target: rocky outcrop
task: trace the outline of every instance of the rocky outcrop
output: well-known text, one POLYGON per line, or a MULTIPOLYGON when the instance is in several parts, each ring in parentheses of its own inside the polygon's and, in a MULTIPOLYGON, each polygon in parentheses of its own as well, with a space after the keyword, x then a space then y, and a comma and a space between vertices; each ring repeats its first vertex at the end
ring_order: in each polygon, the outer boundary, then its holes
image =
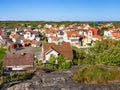
POLYGON ((82 84, 75 82, 72 80, 72 75, 73 77, 74 72, 80 68, 76 67, 77 68, 69 69, 70 70, 55 71, 50 73, 46 73, 40 70, 36 72, 36 74, 33 78, 32 80, 28 80, 18 84, 9 86, 10 87, 5 90, 120 90, 120 82, 110 83, 109 83, 105 85, 88 84, 82 84))

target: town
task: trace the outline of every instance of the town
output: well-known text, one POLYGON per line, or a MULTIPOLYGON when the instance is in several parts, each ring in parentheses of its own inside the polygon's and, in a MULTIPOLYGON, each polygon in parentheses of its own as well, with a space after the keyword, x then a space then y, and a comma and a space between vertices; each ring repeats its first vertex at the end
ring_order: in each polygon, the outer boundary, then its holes
MULTIPOLYGON (((6 52, 4 56, 3 54, 2 60, 0 65, 4 67, 4 69, 1 68, 1 74, 7 74, 24 71, 24 70, 31 71, 33 75, 32 69, 33 71, 37 68, 42 69, 41 68, 46 72, 50 72, 50 70, 57 70, 66 69, 70 68, 75 65, 81 65, 81 61, 79 62, 80 59, 85 57, 85 53, 89 52, 88 49, 94 47, 96 44, 96 42, 101 42, 105 40, 119 40, 120 38, 120 28, 119 26, 115 26, 112 22, 106 23, 100 23, 92 25, 88 23, 72 23, 68 25, 62 24, 61 25, 55 24, 47 24, 47 22, 43 25, 39 24, 35 27, 32 27, 32 25, 25 25, 24 23, 18 26, 19 27, 11 28, 1 27, 0 32, 0 48, 2 49, 6 49, 6 52), (76 61, 77 58, 77 63, 76 61)), ((12 81, 20 80, 20 79, 24 73, 18 76, 21 77, 14 80, 12 81)), ((91 59, 88 54, 86 54, 89 60, 90 59, 91 59)), ((88 61, 91 65, 93 61, 91 60, 92 61, 88 61)), ((7 81, 7 80, 3 82, 8 82, 12 80, 7 81)), ((26 74, 28 74, 31 76, 30 72, 26 74)), ((15 77, 13 74, 12 78, 15 77)))
POLYGON ((52 24, 37 25, 37 27, 36 28, 31 26, 30 25, 25 27, 25 26, 23 23, 20 27, 16 28, 8 28, 10 29, 2 28, 0 30, 0 46, 1 48, 5 48, 9 51, 8 52, 3 63, 4 66, 9 69, 15 70, 19 70, 25 67, 32 66, 33 66, 34 58, 36 58, 43 63, 47 63, 52 55, 56 57, 59 55, 63 55, 66 60, 72 60, 73 58, 73 54, 72 47, 81 48, 88 48, 94 46, 95 42, 97 41, 101 41, 105 39, 112 39, 119 40, 120 36, 120 31, 119 33, 120 27, 118 27, 116 28, 112 23, 98 24, 98 26, 94 27, 93 27, 86 23, 79 24, 75 23, 74 23, 67 26, 66 26, 63 24, 62 23, 59 27, 57 24, 50 25, 52 24), (24 62, 23 63, 23 59, 27 58, 27 56, 29 60, 24 62), (16 60, 17 58, 17 62, 16 60))

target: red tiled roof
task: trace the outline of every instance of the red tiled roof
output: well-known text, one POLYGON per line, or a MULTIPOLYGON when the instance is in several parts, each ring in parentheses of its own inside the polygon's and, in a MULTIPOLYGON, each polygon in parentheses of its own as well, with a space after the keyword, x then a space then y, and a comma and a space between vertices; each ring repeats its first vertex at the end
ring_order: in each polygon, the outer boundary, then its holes
POLYGON ((46 28, 44 30, 46 34, 53 33, 57 33, 57 31, 55 30, 53 30, 46 28))
POLYGON ((36 46, 37 42, 36 39, 35 41, 34 39, 31 43, 31 44, 35 44, 36 46))
POLYGON ((98 31, 98 29, 96 28, 88 28, 87 33, 90 31, 94 32, 93 33, 93 35, 97 35, 98 31))
POLYGON ((60 38, 57 37, 53 37, 53 41, 56 41, 60 38))
POLYGON ((112 36, 113 36, 117 38, 120 38, 120 33, 114 33, 113 31, 112 36))
POLYGON ((35 34, 38 32, 31 30, 27 30, 23 33, 31 32, 29 33, 35 34))
MULTIPOLYGON (((46 52, 51 48, 52 48, 62 55, 63 55, 65 59, 72 59, 73 57, 72 49, 70 45, 71 44, 67 42, 63 42, 62 45, 56 45, 53 43, 47 43, 43 44, 44 51, 44 55, 45 56, 45 52, 46 52)), ((45 61, 45 57, 44 58, 45 61)))
POLYGON ((67 32, 67 34, 68 40, 71 36, 72 38, 72 35, 76 35, 74 36, 79 37, 80 36, 78 32, 74 31, 71 31, 67 32))
POLYGON ((30 45, 31 43, 29 39, 24 39, 22 43, 24 45, 30 45))
POLYGON ((16 38, 20 36, 19 34, 11 34, 12 38, 16 39, 16 38))
POLYGON ((34 57, 34 55, 32 54, 26 53, 23 55, 20 53, 16 53, 14 54, 7 54, 4 59, 3 64, 4 68, 6 66, 14 66, 27 65, 33 65, 34 57))
POLYGON ((103 37, 104 36, 97 35, 93 35, 93 39, 94 38, 102 39, 103 37))

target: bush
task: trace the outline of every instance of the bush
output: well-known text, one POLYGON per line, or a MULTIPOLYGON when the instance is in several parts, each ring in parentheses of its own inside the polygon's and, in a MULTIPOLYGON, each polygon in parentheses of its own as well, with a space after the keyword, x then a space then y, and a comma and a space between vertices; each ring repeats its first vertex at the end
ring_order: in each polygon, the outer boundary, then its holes
POLYGON ((39 59, 35 58, 34 63, 39 66, 43 65, 42 60, 37 60, 39 59))
POLYGON ((78 61, 80 60, 77 59, 73 59, 72 61, 73 65, 78 65, 78 61))
POLYGON ((106 83, 110 81, 119 79, 120 78, 120 74, 119 71, 116 71, 102 67, 98 66, 88 66, 90 67, 86 67, 82 69, 81 69, 78 71, 76 73, 73 78, 74 78, 74 80, 80 83, 96 83, 94 84, 106 83))
POLYGON ((66 69, 71 68, 72 64, 71 62, 64 62, 59 65, 59 69, 66 69))
POLYGON ((24 72, 11 72, 10 75, 6 76, 3 76, 4 80, 4 82, 11 82, 21 80, 31 79, 33 77, 34 73, 34 71, 26 71, 24 72))

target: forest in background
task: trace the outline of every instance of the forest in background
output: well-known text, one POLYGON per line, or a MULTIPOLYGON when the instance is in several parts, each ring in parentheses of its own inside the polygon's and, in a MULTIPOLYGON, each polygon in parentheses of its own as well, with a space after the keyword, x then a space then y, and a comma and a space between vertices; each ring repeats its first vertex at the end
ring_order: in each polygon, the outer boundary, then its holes
POLYGON ((112 24, 116 27, 120 26, 120 22, 102 22, 98 21, 94 22, 87 22, 73 21, 62 21, 58 22, 52 21, 0 21, 0 28, 9 28, 7 29, 15 28, 19 27, 24 24, 25 26, 29 26, 29 25, 33 27, 37 27, 39 25, 51 24, 52 25, 57 24, 59 26, 63 24, 67 26, 69 26, 71 24, 77 23, 79 25, 84 24, 88 24, 92 27, 95 27, 99 24, 112 23, 114 23, 112 24))

